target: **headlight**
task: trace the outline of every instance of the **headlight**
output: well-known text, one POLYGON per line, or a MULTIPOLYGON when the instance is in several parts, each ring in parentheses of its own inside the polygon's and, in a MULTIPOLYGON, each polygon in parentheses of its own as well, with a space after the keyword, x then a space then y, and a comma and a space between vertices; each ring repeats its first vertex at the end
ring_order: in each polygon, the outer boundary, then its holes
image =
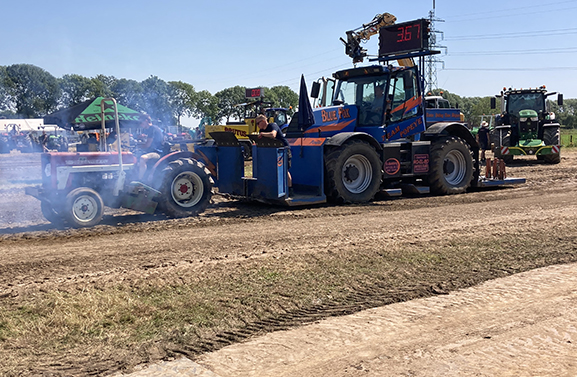
POLYGON ((527 120, 527 118, 523 117, 524 118, 520 118, 521 123, 522 122, 526 122, 527 120))
POLYGON ((44 171, 44 173, 46 177, 50 177, 51 175, 51 164, 49 163, 48 162, 45 166, 44 171))
POLYGON ((538 121, 538 117, 532 117, 530 118, 532 122, 537 122, 538 121))

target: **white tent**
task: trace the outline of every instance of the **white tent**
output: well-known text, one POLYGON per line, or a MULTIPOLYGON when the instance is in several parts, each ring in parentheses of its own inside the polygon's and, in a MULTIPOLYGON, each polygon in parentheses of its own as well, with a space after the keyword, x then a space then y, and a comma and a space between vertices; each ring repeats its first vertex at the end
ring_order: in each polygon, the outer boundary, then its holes
POLYGON ((43 131, 43 130, 47 132, 64 131, 64 130, 55 125, 45 125, 43 119, 42 118, 38 119, 0 119, 0 133, 12 131, 15 127, 17 131, 29 132, 32 131, 43 131))

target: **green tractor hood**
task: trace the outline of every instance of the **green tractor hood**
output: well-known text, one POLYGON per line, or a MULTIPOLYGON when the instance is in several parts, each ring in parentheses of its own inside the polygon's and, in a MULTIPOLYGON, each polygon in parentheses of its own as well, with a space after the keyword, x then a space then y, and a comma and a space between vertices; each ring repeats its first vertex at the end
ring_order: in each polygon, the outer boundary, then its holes
POLYGON ((534 110, 530 109, 525 109, 527 110, 523 110, 519 111, 519 117, 522 118, 533 118, 538 117, 538 113, 534 110))

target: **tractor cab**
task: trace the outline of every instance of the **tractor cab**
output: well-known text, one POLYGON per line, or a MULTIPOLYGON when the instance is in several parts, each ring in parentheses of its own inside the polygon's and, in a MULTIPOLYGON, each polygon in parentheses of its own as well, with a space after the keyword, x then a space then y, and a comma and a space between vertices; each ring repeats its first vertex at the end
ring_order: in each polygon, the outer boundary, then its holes
POLYGON ((425 130, 423 104, 417 67, 395 67, 379 65, 349 69, 336 72, 333 76, 336 80, 336 86, 331 106, 321 107, 314 109, 315 124, 305 130, 299 130, 296 123, 289 125, 286 136, 295 137, 301 134, 313 134, 320 137, 328 137, 345 132, 364 132, 380 142, 386 142, 399 139, 410 138, 417 135, 425 130))

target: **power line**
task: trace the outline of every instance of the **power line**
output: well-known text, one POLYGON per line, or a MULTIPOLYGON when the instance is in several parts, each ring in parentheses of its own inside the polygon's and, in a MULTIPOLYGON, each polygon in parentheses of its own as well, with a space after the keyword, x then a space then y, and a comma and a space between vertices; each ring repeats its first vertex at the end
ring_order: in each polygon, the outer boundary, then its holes
MULTIPOLYGON (((453 18, 449 18, 449 22, 465 22, 475 20, 491 19, 507 17, 511 17, 510 12, 515 12, 513 16, 519 16, 535 14, 539 14, 569 10, 577 8, 577 5, 572 7, 563 8, 557 9, 547 9, 538 11, 526 12, 519 12, 519 8, 514 8, 504 9, 497 11, 479 12, 479 13, 463 15, 459 17, 453 18), (487 14, 487 16, 479 16, 479 15, 487 14)), ((576 3, 573 1, 564 1, 555 3, 543 4, 530 7, 528 6, 524 9, 531 8, 535 8, 559 4, 570 3, 576 3)))
POLYGON ((450 71, 520 71, 518 72, 525 71, 554 71, 573 70, 577 70, 577 67, 542 67, 540 68, 446 68, 443 70, 450 71))
POLYGON ((558 49, 549 49, 545 51, 543 49, 533 50, 517 50, 495 51, 481 51, 465 52, 449 53, 448 56, 480 56, 503 55, 540 55, 559 54, 568 53, 572 54, 577 52, 577 48, 560 48, 558 49))
MULTIPOLYGON (((483 15, 497 14, 501 14, 504 12, 514 11, 518 13, 519 9, 518 7, 516 8, 508 8, 496 10, 466 14, 461 15, 461 17, 465 17, 483 15)), ((574 3, 576 0, 564 0, 566 1, 561 1, 549 3, 544 3, 536 5, 530 6, 524 6, 524 9, 534 8, 549 7, 553 5, 565 4, 570 3, 574 3)))
POLYGON ((577 34, 577 28, 570 28, 566 29, 549 30, 539 31, 533 31, 512 33, 490 34, 481 35, 459 36, 454 37, 446 38, 447 41, 466 40, 485 39, 493 39, 516 38, 532 37, 549 36, 558 35, 577 34))

